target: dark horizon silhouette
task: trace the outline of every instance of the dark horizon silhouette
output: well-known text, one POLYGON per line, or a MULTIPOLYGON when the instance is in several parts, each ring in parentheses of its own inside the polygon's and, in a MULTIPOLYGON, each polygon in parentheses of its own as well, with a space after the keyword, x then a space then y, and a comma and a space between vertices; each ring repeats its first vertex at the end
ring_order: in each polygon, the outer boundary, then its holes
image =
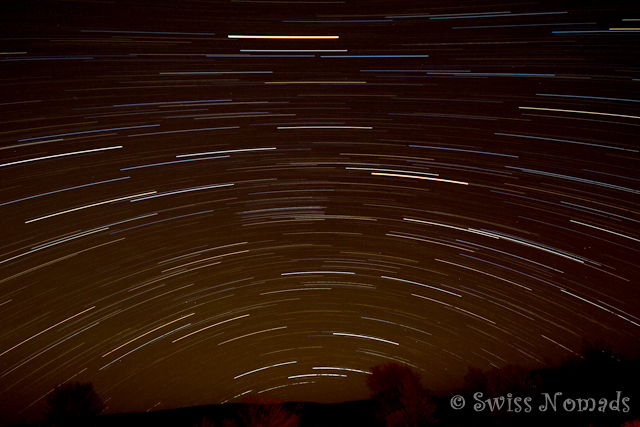
POLYGON ((48 404, 43 420, 34 425, 42 427, 91 425, 95 426, 148 424, 173 426, 214 425, 249 427, 256 425, 290 427, 372 425, 400 427, 437 425, 441 426, 466 425, 533 426, 545 423, 598 427, 622 425, 640 417, 640 393, 635 386, 640 375, 640 359, 627 360, 603 341, 591 342, 585 339, 580 354, 564 360, 560 366, 530 371, 523 367, 512 365, 486 370, 470 367, 461 387, 450 393, 435 393, 425 388, 419 375, 408 366, 391 363, 372 367, 366 383, 371 399, 330 404, 307 402, 282 402, 259 396, 246 396, 241 403, 167 409, 149 413, 127 413, 96 416, 104 410, 104 404, 95 392, 91 383, 68 383, 57 386, 46 398, 48 404))

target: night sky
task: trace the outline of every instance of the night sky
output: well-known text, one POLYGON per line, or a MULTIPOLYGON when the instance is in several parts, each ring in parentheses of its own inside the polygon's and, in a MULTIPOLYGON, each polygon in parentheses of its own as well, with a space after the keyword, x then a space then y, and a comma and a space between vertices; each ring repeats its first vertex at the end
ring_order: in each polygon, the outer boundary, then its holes
POLYGON ((640 61, 640 7, 633 2, 369 1, 3 1, 0 10, 0 415, 3 423, 40 420, 46 394, 63 381, 91 381, 107 406, 106 414, 240 401, 250 395, 302 401, 333 402, 368 398, 365 380, 371 366, 392 362, 407 364, 422 375, 424 385, 437 392, 457 387, 470 365, 484 369, 513 363, 532 368, 551 366, 579 351, 582 338, 603 339, 629 358, 640 357, 640 61))

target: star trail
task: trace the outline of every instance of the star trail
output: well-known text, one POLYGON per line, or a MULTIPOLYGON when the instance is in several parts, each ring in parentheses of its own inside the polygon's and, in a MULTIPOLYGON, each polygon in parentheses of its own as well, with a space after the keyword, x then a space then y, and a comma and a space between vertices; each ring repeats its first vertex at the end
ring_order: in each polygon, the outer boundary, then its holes
POLYGON ((46 394, 62 381, 91 381, 111 413, 233 402, 257 393, 286 401, 338 402, 368 398, 365 381, 373 366, 394 361, 419 371, 426 387, 439 392, 459 386, 469 365, 486 369, 511 363, 533 368, 552 366, 579 352, 582 338, 603 339, 629 358, 640 358, 640 62, 640 8, 632 2, 344 1, 293 2, 237 0, 209 2, 136 0, 127 2, 53 1, 3 3, 0 21, 0 205, 0 423, 39 421, 46 394))

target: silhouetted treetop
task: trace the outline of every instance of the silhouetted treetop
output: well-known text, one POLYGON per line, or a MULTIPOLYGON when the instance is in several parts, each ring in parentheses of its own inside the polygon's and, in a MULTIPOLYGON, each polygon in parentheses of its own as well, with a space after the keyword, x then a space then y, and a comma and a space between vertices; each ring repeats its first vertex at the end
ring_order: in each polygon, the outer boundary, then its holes
POLYGON ((591 341, 584 337, 581 344, 581 350, 579 355, 562 359, 562 365, 574 366, 597 367, 606 367, 624 361, 624 356, 620 353, 614 351, 611 346, 601 339, 591 341))
POLYGON ((291 409, 287 408, 282 402, 273 399, 256 397, 249 397, 244 399, 242 408, 239 414, 240 424, 233 420, 225 420, 222 427, 298 427, 300 422, 302 406, 299 403, 295 408, 291 409))
POLYGON ((436 406, 431 400, 431 393, 422 386, 420 379, 420 375, 412 371, 411 368, 394 363, 376 366, 371 369, 372 374, 367 378, 366 383, 377 406, 376 415, 380 421, 384 421, 387 427, 415 427, 425 425, 436 422, 432 415, 436 406))
POLYGON ((95 391, 91 382, 83 383, 75 382, 57 385, 54 390, 45 397, 46 403, 46 407, 43 414, 46 419, 61 420, 68 420, 76 418, 96 416, 105 409, 105 405, 95 391))

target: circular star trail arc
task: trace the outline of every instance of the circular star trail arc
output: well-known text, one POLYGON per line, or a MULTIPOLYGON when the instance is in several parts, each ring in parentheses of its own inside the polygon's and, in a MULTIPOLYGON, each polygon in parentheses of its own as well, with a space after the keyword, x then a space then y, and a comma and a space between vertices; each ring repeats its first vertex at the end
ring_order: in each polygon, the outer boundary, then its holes
POLYGON ((140 2, 113 3, 44 1, 9 3, 2 15, 0 64, 0 213, 0 412, 3 422, 38 421, 46 395, 58 382, 91 381, 111 413, 238 401, 253 393, 286 400, 332 402, 367 398, 365 380, 372 366, 393 361, 417 369, 427 387, 440 392, 458 386, 469 365, 485 369, 512 363, 534 368, 549 366, 579 351, 581 338, 604 339, 630 358, 638 357, 640 224, 639 123, 638 7, 621 2, 588 4, 577 2, 509 4, 399 1, 341 2, 140 2))

